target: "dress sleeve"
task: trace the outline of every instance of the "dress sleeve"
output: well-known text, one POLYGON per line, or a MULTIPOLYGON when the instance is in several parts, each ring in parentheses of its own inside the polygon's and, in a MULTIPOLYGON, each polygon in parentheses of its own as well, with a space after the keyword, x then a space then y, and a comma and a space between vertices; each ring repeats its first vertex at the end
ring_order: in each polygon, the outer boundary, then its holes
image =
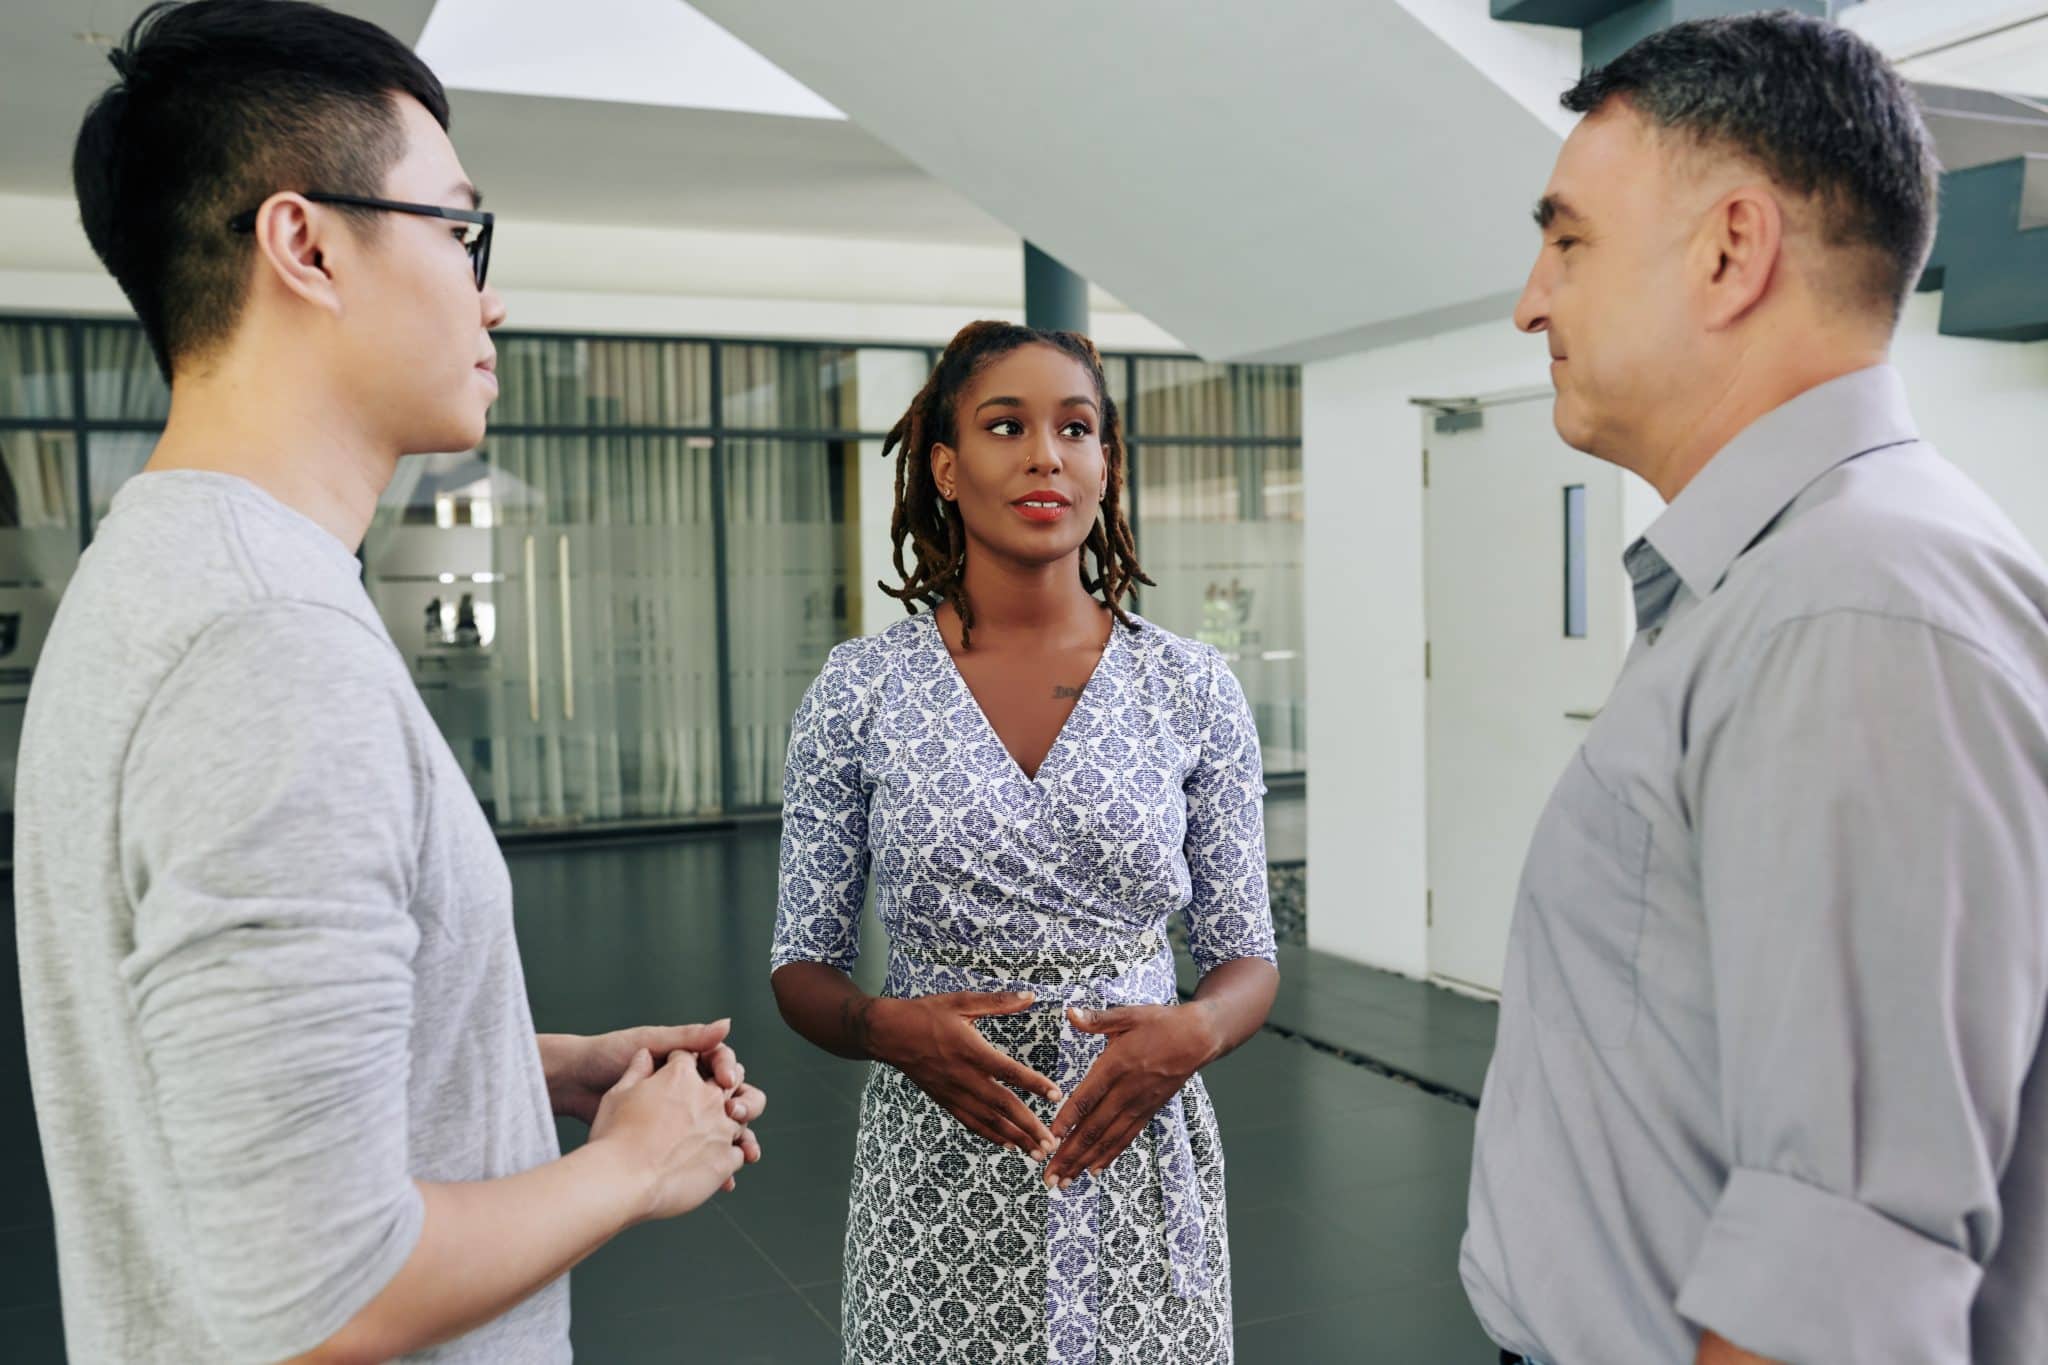
POLYGON ((1275 940, 1269 905, 1263 822, 1263 766, 1256 727, 1243 691, 1219 652, 1208 647, 1203 652, 1210 668, 1201 694, 1206 711, 1199 757, 1184 784, 1187 818, 1184 854, 1191 875, 1192 895, 1186 913, 1191 953, 1203 975, 1226 961, 1242 958, 1276 959, 1275 940))
POLYGON ((869 868, 868 827, 869 790, 863 762, 867 691, 854 665, 858 651, 873 648, 870 642, 856 640, 837 646, 802 700, 792 720, 783 787, 784 802, 778 903, 770 972, 795 961, 819 962, 850 972, 858 958, 860 925, 869 868))

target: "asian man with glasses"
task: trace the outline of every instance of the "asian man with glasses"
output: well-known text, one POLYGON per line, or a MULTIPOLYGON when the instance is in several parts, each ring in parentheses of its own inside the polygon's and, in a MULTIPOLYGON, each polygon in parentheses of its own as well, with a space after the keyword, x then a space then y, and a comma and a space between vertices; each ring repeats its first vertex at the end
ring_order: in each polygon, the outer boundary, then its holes
POLYGON ((491 334, 506 310, 486 282, 492 226, 450 143, 442 86, 404 45, 370 24, 297 0, 198 0, 149 7, 111 56, 121 79, 86 114, 73 171, 86 234, 128 296, 172 386, 171 416, 146 470, 123 487, 63 600, 32 686, 18 768, 15 895, 28 1053, 58 1235, 68 1357, 74 1362, 380 1360, 434 1349, 438 1362, 568 1361, 568 1270, 623 1228, 698 1207, 760 1151, 748 1127, 766 1104, 723 1041, 727 1025, 634 1028, 594 1037, 535 1034, 513 929, 510 880, 492 832, 364 591, 354 554, 401 457, 475 446, 497 390, 491 334), (561 1114, 591 1123, 590 1142, 561 1158, 553 1121, 561 1114))

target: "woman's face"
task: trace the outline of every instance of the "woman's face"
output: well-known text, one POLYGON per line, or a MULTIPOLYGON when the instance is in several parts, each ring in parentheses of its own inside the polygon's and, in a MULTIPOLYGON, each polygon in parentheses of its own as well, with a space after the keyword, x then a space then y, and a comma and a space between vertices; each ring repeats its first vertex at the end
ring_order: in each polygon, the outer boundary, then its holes
POLYGON ((1095 525, 1106 489, 1108 469, 1100 435, 1104 418, 1093 374, 1083 362, 1053 347, 1034 343, 1014 350, 985 365, 957 398, 954 445, 935 444, 931 458, 935 484, 963 521, 969 542, 1020 564, 1048 564, 1077 554, 1095 525))

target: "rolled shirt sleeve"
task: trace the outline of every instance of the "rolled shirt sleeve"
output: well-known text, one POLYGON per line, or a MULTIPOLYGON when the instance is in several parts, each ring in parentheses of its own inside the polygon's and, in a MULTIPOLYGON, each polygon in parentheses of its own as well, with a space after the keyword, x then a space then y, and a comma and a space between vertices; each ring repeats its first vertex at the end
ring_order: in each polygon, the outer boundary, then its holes
POLYGON ((1863 612, 1835 611, 1779 626, 1762 644, 1734 702, 1695 737, 1691 790, 1713 976, 1723 1133, 1730 1173, 1677 1298, 1683 1316, 1749 1351, 1783 1361, 1967 1365, 1972 1300, 2000 1234, 1999 1180, 2014 1152, 2022 1087, 2040 1034, 2045 995, 2043 889, 2048 886, 2048 742, 2035 699, 1980 647, 1925 623, 1863 612))
POLYGON ((342 1327, 395 1276, 419 1237, 424 1211, 409 1172, 407 1105, 417 924, 410 910, 423 827, 425 760, 387 643, 341 613, 302 604, 273 604, 227 617, 203 634, 161 687, 129 747, 120 813, 123 872, 134 901, 134 946, 122 968, 190 1251, 189 1269, 205 1321, 227 1360, 276 1360, 310 1350, 342 1327))

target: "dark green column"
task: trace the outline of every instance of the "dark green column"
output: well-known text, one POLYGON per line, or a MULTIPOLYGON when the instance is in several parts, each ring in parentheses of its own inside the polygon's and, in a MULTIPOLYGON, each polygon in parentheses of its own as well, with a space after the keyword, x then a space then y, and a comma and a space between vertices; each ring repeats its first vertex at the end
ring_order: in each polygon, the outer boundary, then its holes
POLYGON ((1088 285, 1086 280, 1031 243, 1026 241, 1024 248, 1025 306, 1027 325, 1044 330, 1072 331, 1086 334, 1089 329, 1088 285))

